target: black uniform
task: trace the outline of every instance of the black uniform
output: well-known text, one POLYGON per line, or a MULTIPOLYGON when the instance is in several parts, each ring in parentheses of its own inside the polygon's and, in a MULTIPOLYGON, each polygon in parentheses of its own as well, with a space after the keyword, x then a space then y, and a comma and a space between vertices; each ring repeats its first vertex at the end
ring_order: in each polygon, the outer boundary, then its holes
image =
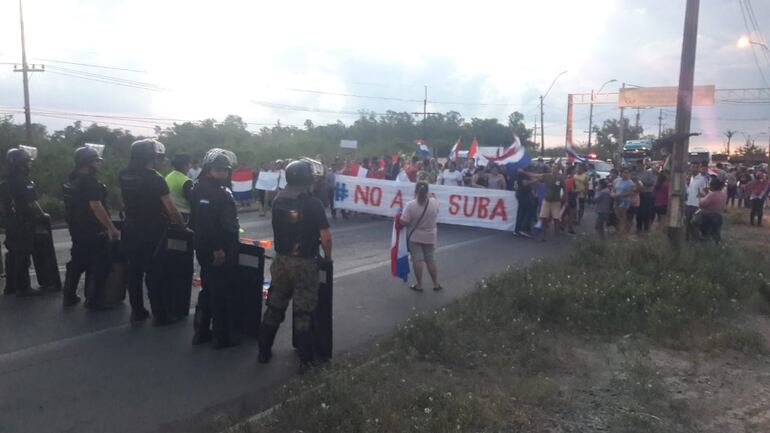
POLYGON ((167 303, 168 294, 164 293, 163 280, 163 271, 160 260, 161 246, 168 224, 161 198, 170 192, 163 177, 155 170, 144 168, 129 168, 119 173, 119 178, 125 210, 125 221, 122 231, 122 241, 128 260, 129 267, 128 284, 129 297, 134 314, 141 314, 145 311, 144 307, 142 283, 143 277, 147 288, 153 315, 156 319, 165 320, 169 309, 167 303))
POLYGON ((238 264, 239 234, 240 227, 237 216, 236 205, 231 192, 228 188, 212 179, 202 176, 192 192, 190 227, 195 233, 194 239, 196 256, 201 268, 200 274, 202 283, 202 289, 199 294, 194 323, 196 333, 202 336, 208 335, 210 324, 213 318, 213 332, 216 345, 226 346, 238 343, 238 309, 235 278, 238 264), (215 267, 213 263, 213 252, 221 249, 225 255, 224 263, 215 267))
POLYGON ((29 271, 33 249, 35 225, 35 220, 39 217, 32 207, 37 198, 34 183, 28 176, 16 173, 10 175, 0 188, 6 233, 5 242, 8 253, 5 258, 6 276, 5 294, 29 291, 31 287, 29 271))
MULTIPOLYGON (((99 182, 94 174, 73 172, 63 186, 66 215, 69 231, 72 240, 71 259, 66 265, 65 288, 65 296, 74 297, 78 284, 83 273, 90 272, 90 276, 97 281, 96 287, 101 287, 109 272, 108 237, 104 227, 99 221, 90 207, 90 202, 99 201, 106 210, 107 189, 105 185, 99 182)), ((100 299, 87 299, 89 306, 99 306, 100 299)), ((85 293, 89 298, 97 294, 85 293)))

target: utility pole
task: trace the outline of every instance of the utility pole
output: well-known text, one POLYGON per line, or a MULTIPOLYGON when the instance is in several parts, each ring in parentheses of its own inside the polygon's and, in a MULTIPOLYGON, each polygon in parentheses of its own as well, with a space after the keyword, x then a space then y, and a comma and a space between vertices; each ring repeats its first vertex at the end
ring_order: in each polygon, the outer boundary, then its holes
POLYGON ((636 118, 635 123, 635 127, 638 131, 639 128, 640 122, 640 108, 637 108, 636 118))
POLYGON ((22 72, 23 76, 24 110, 25 108, 25 129, 26 145, 32 145, 32 129, 30 108, 29 87, 29 83, 28 72, 44 72, 44 68, 36 68, 33 64, 31 69, 27 63, 26 54, 25 36, 22 3, 22 0, 19 0, 20 26, 22 54, 22 68, 14 68, 14 72, 22 72))
MULTIPOLYGON (((423 135, 422 139, 427 143, 427 119, 429 115, 437 115, 441 113, 431 112, 432 113, 427 112, 427 85, 424 85, 424 97, 423 112, 412 112, 411 115, 422 116, 423 118, 423 135)), ((431 146, 434 158, 436 154, 435 146, 431 146)))
MULTIPOLYGON (((621 106, 620 110, 619 131, 618 140, 615 158, 616 161, 619 165, 621 161, 620 155, 625 142, 624 135, 624 108, 621 106)), ((622 88, 625 88, 626 84, 622 82, 622 88)))
POLYGON ((662 113, 662 109, 659 109, 659 118, 658 116, 659 124, 658 139, 660 139, 662 134, 662 122, 663 118, 662 113))
POLYGON ((540 99, 540 122, 541 144, 541 157, 545 156, 544 155, 545 150, 544 145, 544 123, 543 119, 544 115, 543 102, 544 98, 541 94, 540 99))
POLYGON ((673 143, 671 181, 671 186, 669 194, 669 218, 668 237, 676 246, 681 246, 683 235, 686 162, 687 163, 693 93, 694 68, 695 64, 698 28, 699 0, 687 0, 683 36, 680 70, 680 75, 677 99, 676 128, 676 136, 673 143))
POLYGON ((534 116, 533 129, 533 142, 536 146, 537 140, 538 132, 537 121, 537 115, 534 116))
POLYGON ((567 114, 567 125, 566 130, 565 143, 571 145, 573 144, 573 95, 568 93, 567 114))
POLYGON ((593 89, 592 91, 591 89, 591 101, 589 111, 589 119, 588 138, 588 142, 587 147, 589 152, 591 148, 592 130, 593 111, 594 103, 594 98, 595 98, 593 89))

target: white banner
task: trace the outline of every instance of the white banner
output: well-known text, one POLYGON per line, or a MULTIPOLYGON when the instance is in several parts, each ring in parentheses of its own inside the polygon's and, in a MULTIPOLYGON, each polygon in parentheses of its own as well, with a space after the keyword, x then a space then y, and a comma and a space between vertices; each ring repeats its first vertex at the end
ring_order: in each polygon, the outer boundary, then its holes
POLYGON ((340 147, 342 148, 357 149, 357 140, 341 140, 340 143, 340 147))
POLYGON ((268 191, 274 191, 278 189, 278 184, 280 173, 278 172, 272 172, 260 171, 256 184, 255 189, 259 190, 268 191))
MULTIPOLYGON (((439 185, 430 185, 429 192, 439 201, 439 211, 438 222, 443 223, 510 231, 514 231, 518 204, 513 191, 439 185)), ((410 201, 414 198, 415 184, 340 175, 335 175, 334 208, 392 217, 410 201)))

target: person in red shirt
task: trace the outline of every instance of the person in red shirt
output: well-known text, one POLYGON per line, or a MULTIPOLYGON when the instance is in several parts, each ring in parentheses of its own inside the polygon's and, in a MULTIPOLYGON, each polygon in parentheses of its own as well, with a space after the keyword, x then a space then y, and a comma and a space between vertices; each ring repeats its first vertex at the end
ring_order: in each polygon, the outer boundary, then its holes
POLYGON ((386 175, 385 171, 383 170, 381 165, 377 157, 374 157, 370 165, 370 168, 367 174, 368 179, 369 178, 383 180, 385 179, 386 175))
POLYGON ((569 234, 575 234, 574 227, 574 223, 576 218, 576 214, 578 201, 578 195, 575 189, 574 169, 573 165, 567 169, 567 177, 564 183, 566 200, 566 221, 569 234))
POLYGON ((750 224, 753 225, 756 217, 758 227, 762 225, 764 203, 766 199, 769 185, 765 173, 761 171, 756 173, 756 178, 747 185, 746 192, 747 197, 750 201, 751 210, 750 213, 750 224))
POLYGON ((409 164, 405 170, 410 182, 415 183, 417 180, 417 174, 419 170, 418 158, 415 156, 413 156, 410 164, 409 164))

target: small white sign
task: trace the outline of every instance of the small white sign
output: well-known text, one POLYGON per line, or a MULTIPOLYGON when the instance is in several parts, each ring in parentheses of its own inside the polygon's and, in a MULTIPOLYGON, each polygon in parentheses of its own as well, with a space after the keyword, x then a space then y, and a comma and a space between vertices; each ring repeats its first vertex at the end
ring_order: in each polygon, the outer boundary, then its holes
POLYGON ((341 140, 340 143, 340 147, 342 148, 357 149, 357 140, 341 140))

